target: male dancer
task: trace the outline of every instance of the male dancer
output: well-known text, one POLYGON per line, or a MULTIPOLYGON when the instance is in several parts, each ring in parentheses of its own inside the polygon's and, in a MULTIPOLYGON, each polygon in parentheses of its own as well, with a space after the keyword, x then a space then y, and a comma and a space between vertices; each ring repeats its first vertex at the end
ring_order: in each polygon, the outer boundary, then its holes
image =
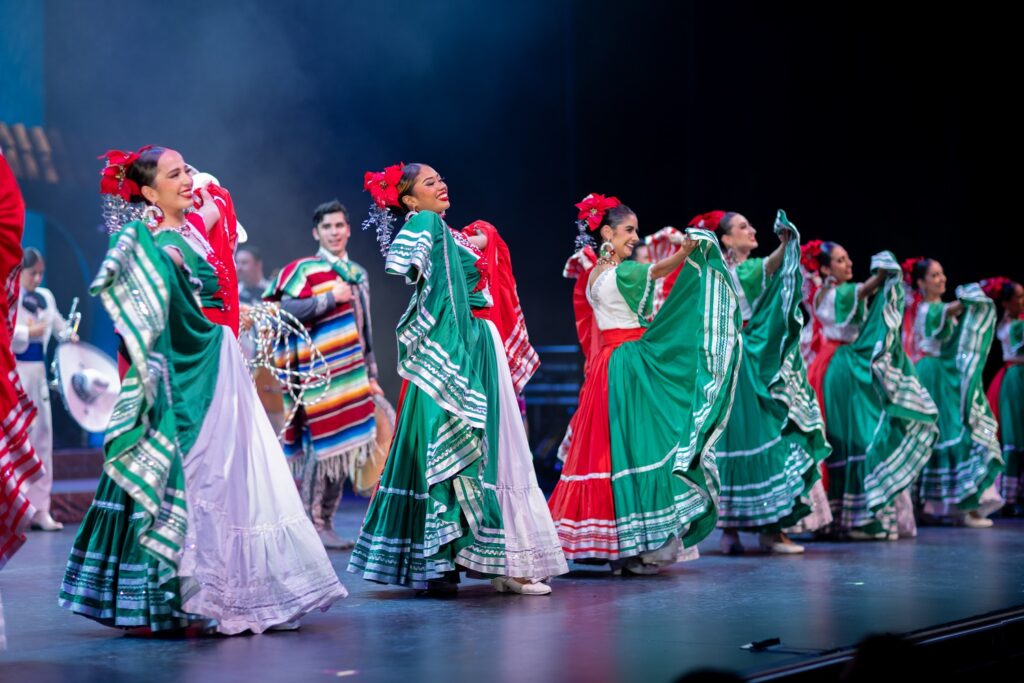
MULTIPOLYGON (((365 269, 348 258, 347 246, 351 231, 347 209, 336 200, 321 205, 314 211, 312 235, 320 247, 315 256, 300 259, 285 266, 264 298, 281 302, 282 307, 306 325, 313 343, 325 357, 330 369, 330 382, 323 392, 311 397, 310 405, 297 408, 286 429, 283 444, 286 455, 298 461, 303 502, 325 546, 330 549, 347 549, 353 547, 353 541, 341 539, 333 529, 333 517, 339 505, 344 481, 369 454, 375 438, 373 394, 381 394, 372 347, 369 282, 365 269)), ((290 337, 287 347, 278 348, 277 360, 280 367, 309 369, 311 351, 299 340, 290 337)), ((286 415, 294 406, 286 404, 286 415)))
POLYGON ((271 284, 264 274, 264 268, 260 251, 256 246, 245 243, 238 246, 235 252, 236 271, 238 276, 239 295, 240 305, 252 305, 261 301, 264 293, 271 284))

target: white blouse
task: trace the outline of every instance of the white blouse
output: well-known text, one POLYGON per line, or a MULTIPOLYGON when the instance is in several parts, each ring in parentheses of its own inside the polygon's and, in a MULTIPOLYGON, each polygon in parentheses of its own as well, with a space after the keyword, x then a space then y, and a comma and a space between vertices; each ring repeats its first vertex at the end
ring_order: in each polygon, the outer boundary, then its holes
MULTIPOLYGON (((815 311, 816 316, 822 325, 822 334, 826 339, 846 343, 851 343, 856 340, 859 335, 861 324, 858 322, 836 321, 836 311, 835 300, 837 291, 835 287, 829 287, 819 296, 815 311)), ((851 318, 856 318, 855 313, 851 318)))
POLYGON ((1024 355, 1014 355, 1010 342, 1010 333, 1011 321, 1004 318, 997 327, 996 336, 1001 343, 1004 362, 1019 362, 1024 363, 1024 355))
POLYGON ((629 329, 641 327, 637 314, 629 306, 619 290, 616 282, 615 268, 609 268, 598 275, 587 290, 587 298, 594 311, 596 323, 600 330, 613 329, 629 329))

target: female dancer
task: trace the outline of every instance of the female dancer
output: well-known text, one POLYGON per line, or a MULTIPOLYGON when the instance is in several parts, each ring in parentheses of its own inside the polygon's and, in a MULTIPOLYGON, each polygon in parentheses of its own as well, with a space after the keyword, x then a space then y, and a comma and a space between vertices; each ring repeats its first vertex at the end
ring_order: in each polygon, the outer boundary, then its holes
POLYGON ((483 258, 496 234, 482 225, 471 226, 471 236, 450 229, 441 216, 450 206, 447 184, 431 166, 409 163, 366 174, 365 186, 375 201, 368 225, 376 221, 388 272, 416 286, 409 308, 398 324, 399 373, 405 380, 393 442, 377 491, 371 501, 348 570, 375 581, 452 593, 456 588, 460 569, 490 578, 497 591, 541 596, 552 591, 542 580, 568 570, 533 469, 532 458, 519 411, 511 366, 521 382, 532 373, 530 358, 514 359, 505 352, 511 338, 502 336, 490 318, 493 301, 511 299, 492 294, 490 287, 514 287, 514 282, 489 281, 490 267, 483 258), (391 242, 392 212, 405 220, 391 242))
POLYGON ((676 561, 682 548, 694 546, 715 528, 718 481, 713 448, 729 414, 740 354, 738 306, 713 232, 692 229, 671 256, 646 265, 628 259, 639 240, 637 214, 615 198, 591 194, 578 204, 581 230, 598 231, 603 241, 594 267, 580 276, 574 301, 585 350, 589 347, 586 374, 577 411, 573 416, 565 466, 549 503, 566 556, 575 560, 611 560, 614 568, 637 574, 651 574, 676 561), (654 283, 688 262, 654 322, 650 322, 654 283), (584 329, 592 318, 597 331, 584 329), (600 348, 587 344, 594 339, 600 348))
POLYGON ((93 286, 122 336, 130 362, 105 442, 106 460, 96 497, 77 534, 60 591, 61 606, 110 626, 169 630, 197 620, 223 634, 296 627, 299 616, 327 606, 346 595, 304 510, 274 431, 263 411, 232 331, 239 317, 223 287, 233 276, 222 254, 234 240, 234 223, 210 191, 203 190, 203 208, 192 214, 192 181, 180 153, 150 146, 137 153, 110 152, 100 190, 129 202, 145 202, 162 220, 129 222, 111 238, 111 247, 93 286))
POLYGON ((993 522, 986 517, 1003 505, 993 483, 1004 468, 995 419, 984 395, 982 372, 996 329, 995 306, 976 283, 957 288, 957 301, 942 303, 942 296, 946 290, 946 276, 938 260, 920 257, 903 262, 906 285, 912 290, 904 323, 910 332, 908 355, 920 357, 915 366, 921 382, 937 405, 939 437, 918 482, 918 496, 925 514, 934 517, 956 516, 965 526, 976 528, 991 527, 993 522))
POLYGON ((889 251, 874 255, 871 264, 872 276, 862 284, 853 283, 852 261, 844 248, 836 243, 813 241, 803 247, 804 264, 816 281, 811 293, 812 307, 823 336, 808 371, 808 380, 818 395, 825 419, 827 439, 834 450, 827 461, 827 491, 839 529, 855 540, 888 539, 916 535, 909 489, 927 461, 938 434, 936 406, 921 384, 900 340, 904 297, 901 268, 889 251), (869 307, 865 301, 874 294, 869 307))
POLYGON ((1024 500, 1024 478, 1021 473, 1024 463, 1024 317, 1024 286, 1004 277, 996 277, 982 282, 983 291, 1003 310, 997 326, 996 336, 1000 342, 1004 364, 989 386, 987 396, 998 423, 1006 469, 1000 480, 999 489, 1003 499, 1018 513, 1024 500))
POLYGON ((766 259, 749 257, 758 244, 755 229, 742 214, 716 211, 697 217, 692 223, 715 229, 726 252, 726 260, 736 288, 743 322, 743 357, 733 410, 716 452, 721 480, 719 524, 724 530, 721 543, 724 554, 742 554, 739 530, 758 532, 761 549, 780 554, 800 554, 805 548, 791 541, 782 531, 801 523, 801 530, 814 530, 832 521, 820 475, 820 464, 830 452, 817 399, 809 384, 798 344, 802 327, 799 232, 780 210, 773 227, 781 243, 766 259))

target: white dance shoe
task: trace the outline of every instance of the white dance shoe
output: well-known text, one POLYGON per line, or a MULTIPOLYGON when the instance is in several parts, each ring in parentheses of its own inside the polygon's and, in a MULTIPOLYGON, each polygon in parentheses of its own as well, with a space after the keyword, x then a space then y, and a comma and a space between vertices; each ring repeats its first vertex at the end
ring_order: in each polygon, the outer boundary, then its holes
POLYGON ((267 629, 269 631, 298 631, 301 627, 299 618, 291 621, 285 622, 272 626, 267 629))
POLYGON ((613 575, 618 576, 625 575, 648 576, 660 573, 660 566, 655 564, 645 563, 636 558, 632 558, 618 568, 613 571, 613 575))
POLYGON ((57 531, 61 530, 65 527, 61 522, 54 520, 48 512, 41 511, 36 513, 32 520, 31 525, 32 529, 47 531, 57 531))
POLYGON ((962 519, 962 525, 969 528, 979 529, 984 528, 991 528, 995 523, 989 518, 978 516, 972 513, 966 513, 962 519))
POLYGON ((318 535, 326 550, 350 550, 355 546, 354 541, 343 539, 332 529, 325 528, 317 531, 318 535))
POLYGON ((795 543, 782 535, 780 540, 778 536, 774 534, 759 534, 759 545, 762 550, 775 554, 786 555, 801 554, 805 552, 804 546, 795 543))
POLYGON ((521 583, 514 578, 502 576, 490 579, 492 586, 500 593, 510 592, 525 595, 549 595, 552 591, 551 586, 532 579, 529 583, 521 583))

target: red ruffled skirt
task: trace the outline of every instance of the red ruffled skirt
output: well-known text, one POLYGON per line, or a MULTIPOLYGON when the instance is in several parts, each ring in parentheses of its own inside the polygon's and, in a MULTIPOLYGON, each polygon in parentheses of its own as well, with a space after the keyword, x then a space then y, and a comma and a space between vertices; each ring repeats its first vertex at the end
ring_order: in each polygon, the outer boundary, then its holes
POLYGON ((561 477, 549 501, 549 506, 565 556, 570 559, 615 559, 619 557, 611 479, 611 455, 608 404, 608 362, 612 352, 621 344, 641 338, 644 329, 607 329, 601 332, 601 347, 596 356, 590 359, 579 398, 578 407, 570 422, 571 440, 561 477))
MULTIPOLYGON (((826 409, 823 397, 823 390, 825 378, 829 365, 837 349, 846 343, 820 337, 820 345, 815 356, 807 370, 808 382, 816 394, 821 410, 823 422, 826 418, 826 409)), ((820 465, 823 489, 828 490, 828 471, 826 462, 824 459, 820 465)))
POLYGON ((995 418, 998 424, 1000 417, 1000 394, 1004 376, 1013 363, 1006 362, 999 370, 992 380, 986 393, 986 396, 995 418))

